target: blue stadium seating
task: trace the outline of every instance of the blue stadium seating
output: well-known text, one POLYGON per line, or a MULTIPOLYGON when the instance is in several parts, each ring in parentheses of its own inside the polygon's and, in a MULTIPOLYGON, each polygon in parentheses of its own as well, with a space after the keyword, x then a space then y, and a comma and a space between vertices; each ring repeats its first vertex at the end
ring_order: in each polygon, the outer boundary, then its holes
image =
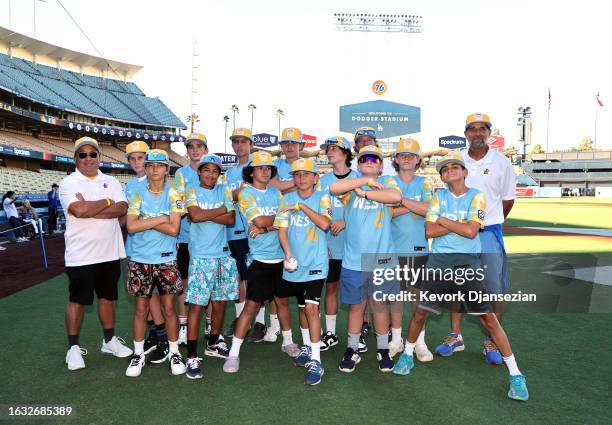
POLYGON ((184 128, 184 124, 157 98, 146 97, 136 84, 113 79, 108 79, 55 68, 0 54, 0 85, 20 96, 57 108, 123 121, 184 128))

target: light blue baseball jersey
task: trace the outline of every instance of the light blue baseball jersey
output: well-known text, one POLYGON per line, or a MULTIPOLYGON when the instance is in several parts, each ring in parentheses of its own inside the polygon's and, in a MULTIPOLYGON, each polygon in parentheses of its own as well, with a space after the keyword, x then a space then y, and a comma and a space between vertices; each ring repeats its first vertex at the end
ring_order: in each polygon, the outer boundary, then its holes
MULTIPOLYGON (((249 226, 253 224, 253 220, 257 217, 262 216, 276 216, 279 203, 282 197, 281 193, 277 188, 269 187, 264 190, 259 190, 252 186, 247 184, 240 193, 239 198, 239 206, 241 214, 246 218, 246 222, 247 232, 249 226)), ((249 248, 251 255, 254 260, 275 260, 284 259, 283 252, 279 242, 277 231, 264 233, 259 235, 255 238, 248 237, 249 248)))
MULTIPOLYGON (((175 174, 175 185, 177 189, 182 195, 182 200, 185 204, 189 187, 199 186, 199 176, 196 171, 191 168, 190 165, 185 165, 177 170, 175 174)), ((187 215, 182 217, 181 222, 180 231, 177 239, 178 243, 189 243, 190 238, 189 233, 190 222, 189 221, 187 215)))
MULTIPOLYGON (((460 196, 456 196, 449 190, 445 188, 436 191, 434 195, 428 211, 425 220, 429 222, 435 223, 440 216, 463 223, 473 221, 479 224, 482 229, 484 227, 485 209, 485 194, 475 189, 471 188, 464 194, 460 196)), ((481 253, 481 245, 478 233, 474 239, 461 236, 453 232, 447 234, 439 237, 433 238, 431 251, 433 254, 440 253, 481 253)))
MULTIPOLYGON (((138 185, 134 190, 130 198, 127 215, 134 215, 146 219, 174 213, 182 214, 184 211, 183 207, 182 196, 173 185, 166 183, 163 192, 159 195, 154 195, 150 193, 146 185, 138 185)), ((171 236, 153 229, 135 233, 132 238, 131 255, 131 261, 147 264, 161 264, 176 260, 176 236, 171 236)))
MULTIPOLYGON (((245 166, 247 166, 250 161, 250 156, 249 159, 246 163, 229 168, 226 172, 223 179, 221 181, 227 185, 231 193, 236 189, 238 189, 243 182, 242 172, 245 166)), ((237 240, 246 238, 245 219, 239 211, 236 211, 236 218, 234 226, 226 226, 228 241, 237 240)))
MULTIPOLYGON (((135 189, 141 185, 143 185, 146 189, 147 182, 146 175, 142 177, 133 176, 127 183, 124 191, 127 199, 129 200, 134 192, 135 189)), ((132 234, 128 233, 127 236, 125 245, 126 255, 128 258, 131 257, 132 234)))
MULTIPOLYGON (((340 197, 345 207, 345 223, 346 221, 343 267, 355 271, 364 271, 367 267, 362 265, 362 254, 376 254, 376 261, 381 266, 390 265, 394 258, 391 254, 395 252, 391 231, 391 207, 377 202, 358 197, 353 190, 340 197)), ((399 190, 395 178, 388 176, 383 176, 376 179, 387 189, 399 190)), ((372 188, 367 186, 362 186, 363 190, 368 191, 372 188)))
MULTIPOLYGON (((334 195, 329 192, 329 186, 336 181, 340 180, 332 171, 320 178, 320 189, 325 192, 329 193, 331 199, 333 220, 337 220, 344 219, 344 205, 340 199, 340 198, 334 195)), ((331 259, 342 260, 344 251, 345 229, 335 236, 329 231, 327 234, 327 239, 328 247, 331 252, 331 259)), ((354 178, 359 176, 359 173, 353 170, 350 170, 350 174, 344 178, 354 178)))
POLYGON ((287 160, 281 159, 277 159, 273 161, 273 162, 277 169, 279 181, 290 181, 294 179, 291 173, 291 164, 286 161, 287 160))
MULTIPOLYGON (((298 264, 298 268, 293 272, 283 271, 283 278, 288 281, 295 282, 306 282, 314 280, 325 279, 327 275, 329 260, 327 246, 326 232, 314 224, 304 212, 302 210, 298 211, 277 212, 274 226, 279 228, 283 227, 288 228, 288 238, 292 253, 298 264)), ((331 199, 328 193, 321 191, 316 191, 309 197, 304 199, 296 192, 292 192, 283 196, 278 207, 293 205, 297 203, 303 203, 316 212, 331 219, 332 215, 331 199)))
MULTIPOLYGON (((227 257, 230 253, 227 241, 226 226, 212 221, 204 221, 206 222, 191 223, 190 228, 189 253, 191 258, 208 258, 206 259, 227 257)), ((228 212, 234 211, 234 207, 228 187, 224 184, 217 184, 212 190, 206 189, 199 186, 189 188, 185 208, 187 209, 192 206, 196 206, 202 209, 213 209, 225 206, 228 212)))
MULTIPOLYGON (((392 235, 396 251, 400 254, 417 255, 426 255, 429 251, 428 243, 425 234, 425 217, 419 215, 410 211, 409 213, 398 216, 392 218, 392 235)), ((426 202, 430 203, 433 195, 431 182, 425 176, 414 176, 411 182, 407 183, 402 182, 399 176, 393 176, 402 193, 402 197, 418 202, 426 202)))

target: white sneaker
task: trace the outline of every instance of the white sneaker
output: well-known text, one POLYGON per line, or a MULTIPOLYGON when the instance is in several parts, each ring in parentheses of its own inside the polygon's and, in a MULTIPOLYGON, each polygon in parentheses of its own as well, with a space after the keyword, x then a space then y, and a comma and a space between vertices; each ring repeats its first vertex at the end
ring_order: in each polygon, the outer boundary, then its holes
POLYGON ((414 351, 418 360, 421 362, 428 362, 433 361, 433 355, 429 350, 426 344, 419 344, 415 346, 415 350, 414 351))
POLYGON ((17 238, 16 241, 17 243, 21 243, 29 241, 25 238, 21 237, 19 238, 17 238))
POLYGON ((2 251, 6 250, 6 248, 0 245, 0 251, 2 251))
POLYGON ((181 345, 186 345, 187 343, 187 325, 182 323, 179 327, 178 344, 181 345))
POLYGON ((272 327, 268 327, 266 333, 264 337, 264 341, 267 342, 272 343, 276 342, 278 337, 280 334, 280 330, 278 329, 273 329, 272 327))
POLYGON ((403 352, 404 348, 404 344, 403 339, 399 339, 399 343, 395 343, 392 341, 388 343, 389 353, 390 357, 392 358, 397 354, 403 352))
POLYGON ((79 345, 72 345, 68 351, 66 357, 66 362, 69 370, 75 370, 85 368, 85 364, 82 356, 87 354, 87 350, 78 346, 79 345))
POLYGON ((170 364, 170 368, 173 375, 178 375, 185 374, 186 370, 186 366, 184 361, 180 353, 170 353, 169 362, 170 364))
POLYGON ((145 354, 133 354, 130 358, 128 367, 126 371, 126 376, 131 377, 136 377, 140 376, 142 369, 145 364, 145 354))
POLYGON ((125 345, 125 341, 123 339, 116 336, 112 336, 114 337, 107 343, 103 339, 101 351, 103 353, 111 354, 115 356, 120 358, 124 358, 129 356, 133 353, 131 349, 125 345))

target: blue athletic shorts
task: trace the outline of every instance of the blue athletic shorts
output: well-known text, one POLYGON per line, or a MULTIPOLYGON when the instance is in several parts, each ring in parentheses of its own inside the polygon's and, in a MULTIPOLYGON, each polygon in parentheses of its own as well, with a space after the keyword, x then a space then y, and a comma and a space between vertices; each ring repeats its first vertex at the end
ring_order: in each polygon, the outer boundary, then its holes
POLYGON ((509 288, 509 281, 507 267, 507 255, 493 232, 485 230, 479 233, 479 236, 482 248, 481 261, 484 268, 484 282, 488 293, 495 294, 502 294, 507 292, 509 288))

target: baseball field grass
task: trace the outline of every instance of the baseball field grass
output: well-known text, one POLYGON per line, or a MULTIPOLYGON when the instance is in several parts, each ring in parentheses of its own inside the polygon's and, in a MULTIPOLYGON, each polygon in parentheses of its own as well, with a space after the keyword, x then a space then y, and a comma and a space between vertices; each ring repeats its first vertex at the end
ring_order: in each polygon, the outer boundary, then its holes
MULTIPOLYGON (((126 361, 100 353, 102 334, 95 310, 88 307, 81 335, 81 345, 88 350, 85 370, 67 371, 64 360, 67 347, 63 318, 67 294, 67 280, 64 274, 0 300, 0 335, 3 342, 0 404, 4 406, 25 404, 72 405, 73 417, 34 419, 0 417, 8 423, 141 424, 200 423, 264 424, 387 423, 610 423, 609 400, 612 378, 608 349, 612 344, 612 313, 611 307, 612 261, 612 237, 536 232, 532 234, 521 230, 506 237, 512 291, 535 292, 543 297, 537 305, 509 308, 503 323, 530 391, 530 401, 523 403, 507 399, 508 375, 505 366, 486 365, 481 352, 484 334, 474 317, 466 317, 463 329, 466 350, 447 358, 436 357, 432 363, 417 363, 410 376, 379 373, 375 355, 375 337, 368 337, 369 349, 353 374, 338 372, 338 365, 346 344, 346 308, 342 306, 338 316, 339 345, 321 355, 325 371, 321 384, 312 388, 303 384, 305 369, 297 368, 280 349, 280 343, 243 344, 240 373, 232 375, 222 373, 222 359, 204 357, 204 379, 191 381, 184 376, 172 376, 167 365, 146 365, 140 378, 125 378, 126 361)), ((507 223, 508 228, 612 228, 608 217, 611 202, 575 199, 539 200, 518 200, 507 223)), ((122 289, 118 303, 116 333, 131 344, 132 301, 122 289)), ((426 339, 432 351, 448 331, 448 315, 430 317, 426 339)), ((294 307, 294 340, 301 341, 294 307)), ((226 323, 233 318, 234 307, 228 309, 226 323)), ((409 311, 403 321, 406 327, 409 311)))

